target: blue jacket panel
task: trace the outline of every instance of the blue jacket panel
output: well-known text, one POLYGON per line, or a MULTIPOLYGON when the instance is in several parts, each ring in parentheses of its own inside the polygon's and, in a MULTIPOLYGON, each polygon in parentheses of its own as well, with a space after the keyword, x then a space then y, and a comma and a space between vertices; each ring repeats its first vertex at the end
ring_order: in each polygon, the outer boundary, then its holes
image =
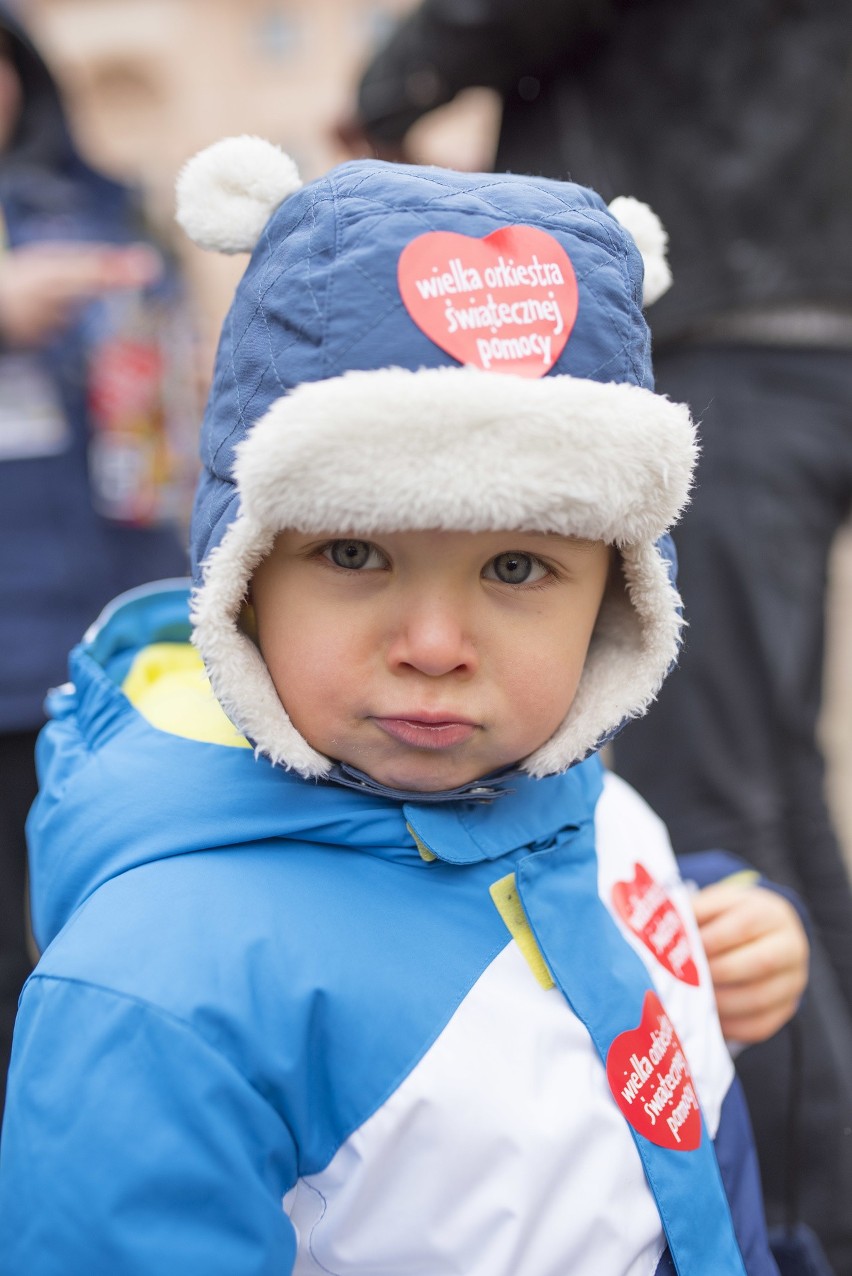
MULTIPOLYGON (((596 758, 543 782, 516 775, 494 802, 425 806, 301 780, 242 750, 167 735, 146 723, 117 687, 140 644, 187 638, 186 590, 178 585, 128 596, 72 655, 73 686, 54 694, 38 752, 43 789, 30 820, 35 929, 45 952, 22 997, 0 1157, 0 1273, 142 1273, 429 1272, 510 1273, 670 1271, 657 1206, 585 1029, 559 992, 539 986, 491 898, 490 888, 516 870, 545 959, 555 973, 581 931, 561 938, 537 906, 530 874, 570 888, 583 848, 601 844, 601 872, 621 879, 637 856, 661 877, 674 863, 649 812, 621 785, 615 805, 596 758)), ((658 990, 682 1035, 704 1103, 705 1136, 721 1141, 734 1225, 748 1276, 771 1276, 746 1129, 731 1103, 731 1064, 708 1014, 713 995, 705 972, 696 988, 658 971, 644 944, 625 936, 604 906, 604 877, 573 913, 577 928, 596 910, 587 953, 602 941, 613 955, 612 971, 588 962, 582 979, 603 1007, 623 996, 635 969, 658 990)), ((695 1177, 699 1217, 711 1217, 712 1183, 695 1177)), ((685 1271, 707 1273, 703 1241, 692 1239, 685 1271)), ((680 1175, 694 1154, 674 1150, 660 1173, 680 1175)))

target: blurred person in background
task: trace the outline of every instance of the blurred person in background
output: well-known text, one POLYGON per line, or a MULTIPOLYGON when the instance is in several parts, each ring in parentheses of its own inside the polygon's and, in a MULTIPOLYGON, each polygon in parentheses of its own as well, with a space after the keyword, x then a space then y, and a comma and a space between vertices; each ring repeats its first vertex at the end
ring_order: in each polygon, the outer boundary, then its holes
POLYGON ((25 917, 25 818, 36 789, 33 751, 46 689, 65 680, 66 653, 107 600, 120 591, 153 578, 185 574, 186 561, 169 486, 168 399, 160 326, 175 309, 177 284, 161 253, 143 239, 137 199, 128 189, 91 169, 75 150, 54 79, 7 5, 0 3, 0 207, 3 241, 0 251, 0 679, 0 1111, 18 994, 31 966, 25 917))
POLYGON ((814 921, 810 992, 793 1026, 741 1056, 739 1065, 754 1117, 770 1220, 788 1236, 798 1218, 815 1228, 840 1276, 852 1274, 852 892, 824 798, 824 765, 815 735, 821 692, 827 559, 852 497, 852 8, 848 0, 643 0, 425 0, 399 25, 362 76, 356 108, 338 130, 349 150, 397 160, 408 156, 408 130, 423 115, 472 85, 497 89, 504 108, 494 168, 589 183, 608 199, 626 189, 655 208, 670 236, 670 260, 676 285, 653 309, 657 389, 691 405, 701 424, 703 455, 692 506, 678 532, 681 589, 691 621, 680 666, 651 713, 622 733, 615 764, 667 822, 677 853, 725 846, 805 898, 814 921))

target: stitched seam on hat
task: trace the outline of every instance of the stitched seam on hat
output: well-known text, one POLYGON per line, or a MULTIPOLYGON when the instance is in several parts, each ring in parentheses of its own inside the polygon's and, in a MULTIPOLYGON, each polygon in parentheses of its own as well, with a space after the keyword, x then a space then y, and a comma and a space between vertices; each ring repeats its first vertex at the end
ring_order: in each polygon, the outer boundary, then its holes
MULTIPOLYGON (((600 311, 597 321, 608 326, 616 339, 617 348, 596 366, 586 371, 584 376, 595 377, 616 362, 626 356, 635 377, 644 384, 641 372, 630 352, 632 344, 630 334, 625 332, 623 326, 610 311, 600 311)), ((578 283, 587 283, 598 271, 610 266, 618 269, 626 286, 626 293, 632 297, 629 274, 626 268, 626 253, 613 239, 604 223, 595 219, 594 224, 606 234, 611 258, 596 263, 588 269, 577 273, 578 283)), ((354 349, 372 332, 381 325, 392 311, 385 310, 368 328, 362 328, 353 340, 336 352, 337 359, 343 358, 354 349)), ((372 278, 362 266, 353 264, 351 268, 355 269, 375 291, 390 296, 383 284, 372 278)), ((578 228, 575 232, 586 242, 595 247, 601 247, 600 238, 578 228)), ((432 229, 431 223, 417 210, 401 210, 404 215, 425 222, 432 229)), ((370 221, 381 215, 387 215, 387 208, 379 203, 375 215, 367 215, 370 221)), ((472 210, 462 210, 460 216, 482 216, 472 210)), ((354 224, 362 223, 367 219, 363 213, 359 217, 351 219, 354 224)), ((395 308, 402 308, 401 298, 393 298, 395 308)), ((361 239, 372 233, 365 226, 361 239)), ((630 324, 630 317, 625 315, 625 323, 630 324)), ((564 228, 553 226, 556 231, 564 228)))
MULTIPOLYGON (((358 272, 373 289, 387 297, 392 302, 391 306, 378 315, 369 327, 362 327, 354 338, 348 344, 336 350, 336 358, 340 359, 346 356, 383 323, 393 310, 404 308, 401 297, 393 297, 383 285, 374 279, 358 264, 350 263, 350 268, 358 272)), ((608 357, 595 367, 583 373, 588 377, 593 377, 611 365, 614 361, 623 357, 629 351, 630 341, 611 314, 600 312, 599 321, 604 322, 611 328, 618 343, 617 349, 613 350, 608 357)), ((607 261, 597 263, 588 270, 577 275, 578 283, 587 281, 599 271, 612 263, 607 261)), ((635 367, 634 360, 627 355, 637 379, 641 380, 635 367)))
MULTIPOLYGON (((238 410, 238 420, 242 420, 242 409, 240 401, 240 388, 235 365, 235 347, 233 339, 233 332, 235 317, 233 306, 230 315, 229 333, 230 339, 229 368, 233 381, 238 410)), ((232 435, 237 427, 236 422, 231 428, 219 441, 213 452, 210 463, 210 469, 214 471, 220 453, 226 442, 232 435)), ((216 399, 216 407, 213 409, 214 417, 218 416, 220 400, 216 399)))
MULTIPOLYGON (((567 213, 577 216, 589 218, 595 213, 594 223, 607 232, 606 224, 598 219, 605 210, 583 203, 574 203, 538 186, 539 195, 546 196, 567 213)), ((485 191, 511 191, 517 189, 514 183, 502 181, 493 181, 488 183, 461 188, 449 187, 442 195, 434 197, 431 203, 460 194, 476 195, 485 191)), ((483 198, 483 202, 503 215, 507 215, 507 210, 490 199, 483 198)), ((537 221, 542 217, 551 215, 538 212, 537 221)), ((534 183, 536 179, 529 179, 534 183)))
POLYGON ((401 302, 401 298, 398 289, 389 290, 382 281, 374 278, 360 263, 350 262, 350 269, 356 270, 370 285, 374 291, 382 294, 386 299, 401 302))
MULTIPOLYGON (((246 413, 260 389, 266 373, 265 367, 247 399, 243 400, 240 393, 240 382, 236 368, 236 357, 243 342, 258 316, 262 316, 264 324, 268 328, 262 299, 278 282, 285 275, 301 264, 301 259, 281 268, 258 292, 258 300, 235 342, 232 337, 229 359, 229 368, 233 379, 237 402, 237 419, 223 435, 212 454, 208 467, 213 472, 220 475, 217 464, 221 452, 242 427, 243 432, 250 430, 250 425, 246 418, 246 413)), ((307 216, 307 209, 292 228, 291 233, 301 226, 307 216)), ((274 250, 268 235, 268 227, 266 238, 270 248, 269 257, 274 256, 274 250)), ((286 349, 297 343, 298 338, 295 334, 286 349)), ((282 385, 276 366, 274 367, 276 377, 282 385)), ((231 326, 233 326, 234 316, 232 309, 231 316, 231 326)))
MULTIPOLYGON (((415 180, 439 186, 441 193, 433 196, 431 202, 461 194, 478 194, 491 191, 516 191, 521 183, 506 180, 498 175, 488 175, 488 180, 462 187, 446 182, 442 183, 425 175, 411 174, 415 180)), ((540 195, 551 199, 567 211, 579 213, 604 211, 584 203, 572 203, 556 193, 539 185, 537 189, 540 195)), ((534 185, 538 179, 529 178, 534 185)))
MULTIPOLYGON (((629 341, 609 311, 598 316, 602 322, 604 319, 619 343, 618 348, 614 350, 601 363, 585 372, 584 376, 593 377, 611 365, 614 360, 623 356, 628 349, 629 341)), ((607 262, 599 262, 587 270, 577 276, 578 282, 586 283, 597 273, 611 263, 607 262)))
MULTIPOLYGON (((595 222, 606 237, 614 261, 618 264, 625 287, 625 292, 630 301, 631 306, 635 305, 633 298, 633 285, 627 265, 628 249, 616 237, 613 227, 602 219, 595 222)), ((634 326, 628 313, 624 318, 628 328, 626 332, 611 315, 609 320, 622 342, 621 353, 627 354, 629 363, 634 376, 640 385, 646 386, 644 370, 631 353, 633 344, 631 330, 634 326)), ((611 359, 604 362, 598 371, 609 365, 611 359)))
POLYGON ((373 332, 383 324, 388 317, 396 310, 402 308, 402 303, 401 299, 381 312, 367 328, 362 326, 355 338, 346 345, 335 352, 335 356, 338 360, 343 358, 353 350, 373 332))
MULTIPOLYGON (((595 233, 578 226, 571 229, 585 242, 601 247, 600 234, 606 236, 607 246, 614 256, 624 257, 624 253, 614 239, 612 233, 605 220, 606 210, 584 206, 580 207, 551 196, 556 204, 572 215, 582 218, 595 228, 595 233)), ((360 203, 375 205, 375 213, 366 215, 385 218, 389 215, 403 216, 422 221, 431 229, 446 229, 446 227, 436 227, 420 210, 407 207, 389 207, 387 203, 368 195, 360 195, 360 203)), ((461 218, 482 217, 498 213, 504 217, 509 215, 508 211, 486 201, 481 209, 454 209, 454 215, 461 218)), ((566 227, 555 220, 556 214, 537 213, 534 225, 538 228, 554 233, 566 234, 566 227)), ((350 213, 338 212, 339 220, 345 224, 364 222, 365 214, 360 208, 350 213)), ((463 193, 472 193, 481 188, 474 187, 461 191, 454 187, 434 199, 432 203, 463 193)), ((509 183, 493 183, 496 189, 509 188, 509 183)), ((366 181, 366 176, 358 185, 366 181)))
MULTIPOLYGON (((246 332, 257 315, 261 317, 268 339, 270 364, 281 392, 286 394, 287 386, 278 371, 272 333, 264 306, 265 297, 286 274, 304 262, 308 277, 306 281, 307 292, 319 319, 322 315, 310 278, 310 263, 315 253, 310 250, 303 258, 284 267, 268 280, 265 272, 261 287, 257 289, 257 297, 258 305, 247 326, 246 332)), ((295 230, 305 222, 309 213, 311 218, 310 239, 311 243, 316 222, 312 200, 309 207, 292 229, 295 230)), ((287 344, 278 348, 278 358, 291 349, 299 340, 298 334, 294 333, 287 344)), ((269 235, 269 223, 263 232, 270 248, 270 259, 275 251, 269 235)))
MULTIPOLYGON (((270 289, 274 287, 284 275, 301 264, 302 258, 284 266, 269 280, 266 285, 258 294, 258 306, 262 306, 263 300, 270 289)), ((232 355, 236 355, 242 343, 255 320, 259 309, 256 307, 246 322, 237 340, 232 346, 232 355)), ((293 235, 306 219, 309 211, 307 208, 288 233, 293 235)), ((271 247, 270 256, 274 256, 274 248, 271 247)), ((239 296, 240 288, 236 291, 239 296)))
MULTIPOLYGON (((401 207, 389 209, 387 204, 361 196, 361 201, 375 206, 375 213, 366 213, 362 210, 356 212, 340 214, 340 220, 346 224, 361 224, 367 218, 373 219, 386 218, 390 215, 404 217, 423 222, 431 230, 447 231, 447 226, 436 226, 421 210, 401 207)), ((612 239, 605 224, 591 215, 602 210, 575 209, 565 204, 566 211, 582 216, 599 231, 603 231, 607 238, 606 246, 615 257, 624 257, 624 253, 612 239)), ((555 235, 566 235, 566 226, 549 217, 538 216, 534 222, 518 222, 517 224, 530 225, 555 235)), ((482 210, 472 209, 454 209, 454 216, 460 218, 479 218, 497 214, 504 217, 510 215, 507 211, 488 206, 482 210)), ((598 248, 603 247, 599 235, 582 227, 572 227, 570 231, 585 243, 598 248)), ((365 228, 364 235, 371 233, 365 228)))
POLYGON ((222 477, 215 467, 221 451, 237 431, 239 424, 247 431, 248 427, 243 410, 248 408, 256 395, 265 376, 265 368, 261 373, 258 380, 244 404, 239 401, 239 385, 232 359, 232 367, 238 402, 238 419, 220 441, 212 458, 210 468, 218 477, 222 477))
POLYGON ((313 282, 312 269, 312 263, 314 256, 319 254, 321 250, 314 247, 314 241, 318 223, 316 206, 318 202, 312 193, 310 206, 311 222, 309 236, 308 253, 305 262, 308 286, 316 313, 318 323, 323 333, 323 350, 325 350, 325 326, 327 322, 327 301, 329 293, 329 275, 327 271, 322 303, 319 299, 313 282))
POLYGON ((487 203, 491 207, 496 207, 490 199, 486 199, 482 192, 497 190, 517 189, 514 184, 503 181, 490 181, 490 182, 462 187, 452 186, 447 186, 440 195, 433 196, 429 203, 436 203, 441 200, 459 195, 474 195, 481 196, 483 203, 487 203))
MULTIPOLYGON (((487 181, 463 187, 439 181, 428 173, 410 173, 409 180, 438 188, 438 193, 434 194, 429 202, 435 202, 462 194, 474 195, 479 192, 498 191, 516 191, 522 183, 507 180, 498 175, 488 175, 487 181)), ((536 185, 538 194, 547 198, 566 212, 592 220, 609 239, 610 246, 614 246, 611 230, 606 221, 607 213, 605 205, 599 206, 582 201, 574 201, 540 185, 536 185)), ((360 179, 345 192, 347 200, 361 191, 362 186, 376 176, 376 170, 370 170, 362 175, 360 179)), ((389 211, 388 204, 371 195, 359 195, 363 201, 378 203, 384 213, 389 211)), ((531 177, 525 180, 534 185, 543 179, 531 177)), ((411 211, 399 208, 394 211, 411 211)))
MULTIPOLYGON (((621 265, 625 283, 626 291, 633 307, 636 303, 633 299, 633 286, 627 263, 627 252, 623 250, 620 256, 621 265)), ((641 355, 639 360, 631 353, 629 353, 630 364, 638 384, 646 386, 646 371, 641 364, 641 355)), ((628 335, 626 339, 626 347, 628 351, 632 351, 633 343, 628 335)))
MULTIPOLYGON (((345 213, 341 216, 341 221, 345 223, 351 223, 356 226, 363 225, 366 219, 375 220, 387 219, 389 212, 388 206, 377 200, 369 200, 362 196, 362 201, 375 206, 375 211, 367 214, 361 211, 348 217, 345 213)), ((431 231, 444 230, 447 228, 436 226, 433 221, 426 217, 422 210, 407 208, 395 208, 390 211, 393 216, 407 218, 421 223, 431 231)), ((362 238, 366 237, 370 232, 365 225, 362 238)))
POLYGON ((308 252, 305 259, 307 278, 307 284, 318 321, 322 319, 323 311, 316 294, 311 273, 311 265, 314 256, 318 254, 319 250, 314 248, 314 240, 317 228, 316 202, 312 196, 309 209, 310 215, 310 224, 308 244, 308 252))
POLYGON ((330 341, 329 333, 331 304, 330 299, 340 256, 341 220, 337 195, 337 184, 333 181, 329 182, 334 222, 334 251, 330 268, 328 272, 329 276, 326 289, 325 306, 322 327, 323 375, 327 376, 331 364, 330 341))
MULTIPOLYGON (((361 202, 375 205, 375 213, 356 212, 340 214, 337 223, 362 229, 362 234, 353 240, 358 244, 372 232, 372 228, 363 224, 388 215, 387 204, 362 196, 361 202)), ((610 326, 620 347, 596 368, 592 370, 592 376, 610 365, 614 359, 622 357, 628 351, 629 339, 610 314, 602 313, 599 319, 610 326)), ((624 253, 620 252, 601 217, 592 218, 591 214, 603 211, 595 209, 577 209, 556 199, 567 210, 588 217, 595 227, 605 233, 608 247, 614 258, 621 258, 622 274, 624 270, 624 253)), ((362 328, 352 341, 337 350, 336 357, 340 359, 349 353, 384 321, 392 311, 386 310, 366 329, 362 328)), ((402 298, 389 292, 382 282, 372 277, 362 266, 352 263, 351 268, 358 271, 371 288, 392 300, 396 309, 402 307, 402 298)), ((432 231, 437 228, 419 209, 398 209, 398 215, 422 222, 432 231)), ((577 227, 575 233, 586 242, 595 247, 601 248, 600 237, 577 227)), ((608 261, 598 263, 585 272, 578 274, 578 281, 585 281, 605 265, 610 265, 608 261)), ((456 210, 459 217, 480 217, 488 214, 472 210, 456 210)), ((548 228, 555 232, 564 231, 564 227, 552 223, 548 228)), ((459 193, 456 187, 436 199, 459 193)), ((507 183, 492 183, 495 188, 504 188, 507 183)), ((368 179, 364 176, 358 186, 368 179)), ((471 190, 481 189, 473 186, 471 190)))
POLYGON ((262 278, 258 281, 256 294, 258 305, 258 311, 261 316, 268 343, 270 363, 276 380, 283 394, 286 388, 279 374, 273 348, 272 333, 263 304, 263 298, 268 290, 262 288, 268 274, 273 249, 269 233, 269 222, 264 229, 264 236, 268 250, 262 278))

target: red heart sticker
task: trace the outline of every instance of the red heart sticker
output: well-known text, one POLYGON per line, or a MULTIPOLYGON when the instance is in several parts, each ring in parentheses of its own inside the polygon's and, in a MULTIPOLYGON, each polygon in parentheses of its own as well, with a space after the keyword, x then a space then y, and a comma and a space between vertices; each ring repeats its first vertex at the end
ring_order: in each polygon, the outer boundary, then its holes
POLYGON ((616 882, 612 891, 612 902, 616 911, 630 929, 647 947, 664 968, 684 983, 698 987, 700 981, 698 971, 692 956, 689 938, 680 915, 660 884, 653 879, 643 865, 635 863, 633 880, 616 882))
POLYGON ((486 370, 536 378, 545 375, 559 358, 574 325, 578 306, 577 278, 568 255, 553 236, 532 226, 512 225, 480 239, 453 232, 428 232, 408 243, 398 262, 398 282, 402 300, 411 318, 427 337, 459 362, 486 370))
POLYGON ((637 1027, 619 1034, 612 1043, 607 1056, 607 1078, 617 1104, 630 1125, 640 1134, 654 1144, 675 1151, 692 1151, 699 1147, 702 1135, 701 1117, 696 1093, 683 1049, 676 1032, 657 995, 649 989, 645 996, 641 1020, 637 1027))

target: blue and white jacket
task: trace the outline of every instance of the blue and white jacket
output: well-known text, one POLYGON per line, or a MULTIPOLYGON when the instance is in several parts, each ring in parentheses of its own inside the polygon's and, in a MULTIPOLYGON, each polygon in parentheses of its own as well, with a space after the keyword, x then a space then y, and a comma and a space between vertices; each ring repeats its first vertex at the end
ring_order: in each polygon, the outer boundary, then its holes
POLYGON ((491 802, 411 803, 293 776, 243 748, 173 735, 150 724, 120 689, 136 653, 152 642, 182 644, 188 636, 185 589, 175 584, 126 596, 72 654, 71 683, 54 694, 39 753, 43 789, 31 820, 33 921, 43 955, 21 998, 0 1160, 0 1271, 5 1276, 287 1276, 651 1276, 664 1273, 771 1275, 750 1136, 687 896, 661 823, 629 788, 593 759, 542 781, 515 774, 491 802))

